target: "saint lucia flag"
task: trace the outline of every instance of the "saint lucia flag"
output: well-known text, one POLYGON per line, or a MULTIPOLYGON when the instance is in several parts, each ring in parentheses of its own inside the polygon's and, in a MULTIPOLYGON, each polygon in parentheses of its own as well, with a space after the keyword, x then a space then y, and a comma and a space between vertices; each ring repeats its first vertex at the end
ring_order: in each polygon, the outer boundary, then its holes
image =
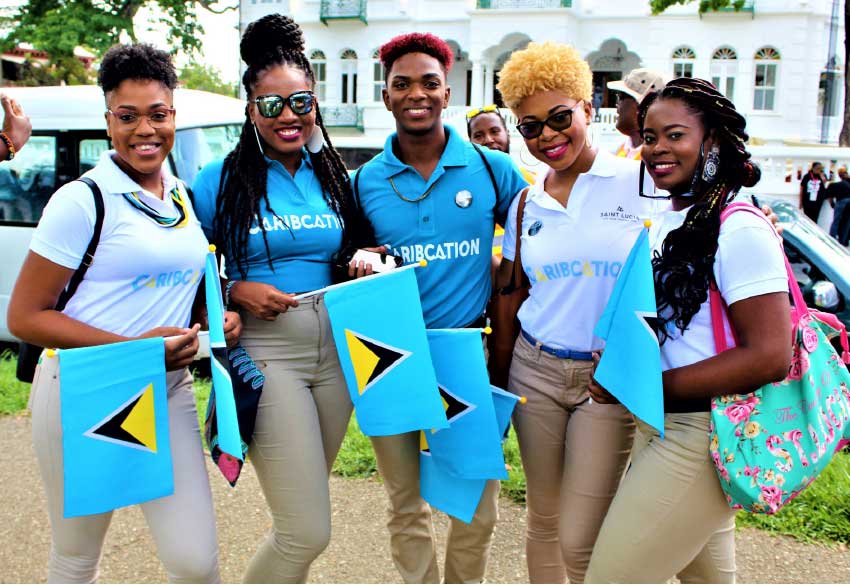
POLYGON ((224 333, 223 304, 218 266, 215 254, 215 246, 211 246, 206 258, 205 273, 205 291, 210 343, 210 367, 212 375, 212 387, 209 399, 206 420, 208 440, 212 458, 228 481, 233 487, 240 474, 247 446, 242 440, 240 433, 224 333))
MULTIPOLYGON (((467 523, 471 522, 486 487, 487 479, 464 479, 453 476, 437 464, 430 450, 426 433, 423 431, 420 435, 420 493, 423 499, 435 508, 467 523)), ((494 407, 497 420, 497 429, 499 436, 504 436, 507 432, 514 407, 521 398, 491 385, 491 402, 494 407)), ((501 466, 504 470, 504 461, 501 466)))
POLYGON ((170 450, 163 338, 152 338, 100 346, 58 351, 61 373, 60 385, 64 467, 64 514, 66 518, 100 513, 170 495, 173 491, 172 459, 170 450))
POLYGON ((427 331, 431 356, 449 428, 424 431, 426 436, 434 462, 443 470, 457 478, 474 479, 507 479, 501 441, 485 359, 480 329, 444 329, 427 331))
POLYGON ((360 428, 367 436, 391 435, 428 428, 447 428, 448 424, 431 359, 415 275, 412 268, 398 270, 356 280, 334 287, 325 293, 325 300, 340 361, 360 428))
POLYGON ((517 402, 525 402, 525 399, 504 390, 496 386, 490 385, 499 432, 503 441, 507 436, 511 417, 517 402))
POLYGON ((596 336, 606 340, 606 344, 601 360, 596 369, 594 378, 636 416, 659 431, 664 436, 664 413, 662 375, 659 344, 655 328, 658 322, 650 253, 648 242, 648 229, 644 228, 640 233, 620 273, 607 305, 594 331, 596 336))

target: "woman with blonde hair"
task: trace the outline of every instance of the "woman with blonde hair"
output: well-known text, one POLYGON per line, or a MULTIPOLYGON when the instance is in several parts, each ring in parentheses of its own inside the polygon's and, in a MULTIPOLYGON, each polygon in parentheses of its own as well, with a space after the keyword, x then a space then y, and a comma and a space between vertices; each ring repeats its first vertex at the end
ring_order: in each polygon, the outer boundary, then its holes
POLYGON ((526 546, 530 582, 582 582, 599 529, 618 486, 631 450, 635 421, 621 404, 599 404, 588 399, 595 351, 603 349, 603 341, 592 334, 626 258, 650 210, 650 200, 637 196, 639 164, 595 148, 590 136, 592 75, 588 65, 571 46, 547 42, 514 53, 500 72, 499 91, 520 122, 517 127, 530 153, 549 167, 512 205, 507 222, 499 278, 502 287, 510 280, 519 242, 522 270, 530 284, 530 295, 518 311, 521 331, 514 348, 508 385, 510 391, 527 397, 527 403, 517 408, 514 419, 527 480, 528 528, 526 546), (521 232, 517 238, 517 213, 521 213, 521 232))

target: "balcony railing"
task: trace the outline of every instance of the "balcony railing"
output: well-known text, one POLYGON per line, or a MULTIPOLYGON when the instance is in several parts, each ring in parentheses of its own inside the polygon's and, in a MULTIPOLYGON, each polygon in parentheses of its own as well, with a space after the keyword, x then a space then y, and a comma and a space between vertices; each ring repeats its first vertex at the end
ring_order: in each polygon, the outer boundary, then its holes
POLYGON ((322 119, 326 127, 341 127, 356 128, 363 131, 363 108, 354 104, 340 104, 336 105, 322 106, 321 111, 322 119))
POLYGON ((327 25, 327 20, 360 20, 367 25, 367 0, 321 0, 320 13, 320 19, 323 24, 327 25))
POLYGON ((568 8, 572 7, 572 0, 477 0, 477 9, 541 9, 568 8))

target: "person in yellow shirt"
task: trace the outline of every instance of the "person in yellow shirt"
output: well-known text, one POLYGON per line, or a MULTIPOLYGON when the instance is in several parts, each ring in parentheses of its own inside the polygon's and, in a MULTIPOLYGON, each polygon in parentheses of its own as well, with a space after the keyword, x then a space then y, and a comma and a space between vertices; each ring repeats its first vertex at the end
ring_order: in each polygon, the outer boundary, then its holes
POLYGON ((616 127, 618 131, 626 136, 626 140, 619 146, 615 154, 619 157, 640 160, 643 140, 640 131, 637 115, 639 104, 649 93, 663 89, 668 80, 664 74, 658 71, 642 68, 633 70, 622 80, 607 82, 608 89, 616 91, 617 103, 617 120, 616 127))

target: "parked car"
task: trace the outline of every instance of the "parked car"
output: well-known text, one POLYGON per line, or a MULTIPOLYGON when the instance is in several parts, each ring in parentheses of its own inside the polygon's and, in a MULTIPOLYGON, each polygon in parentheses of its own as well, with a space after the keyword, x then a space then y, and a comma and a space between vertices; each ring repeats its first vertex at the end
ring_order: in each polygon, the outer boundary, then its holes
POLYGON ((775 211, 784 230, 783 236, 785 251, 802 292, 808 306, 835 314, 850 329, 850 249, 841 245, 801 212, 794 204, 782 199, 762 197, 760 202, 769 204, 775 211))
MULTIPOLYGON (((29 246, 33 229, 40 219, 43 208, 56 189, 90 169, 97 163, 101 153, 110 148, 104 116, 105 105, 102 90, 95 86, 69 86, 65 87, 4 88, 5 92, 20 102, 32 121, 33 137, 13 160, 0 163, 0 248, 4 257, 0 269, 0 342, 15 341, 7 329, 6 314, 10 294, 29 246)), ((232 149, 238 140, 245 114, 244 101, 201 91, 179 89, 175 91, 176 125, 175 145, 167 161, 173 173, 190 184, 199 170, 207 163, 223 156, 232 149)))

